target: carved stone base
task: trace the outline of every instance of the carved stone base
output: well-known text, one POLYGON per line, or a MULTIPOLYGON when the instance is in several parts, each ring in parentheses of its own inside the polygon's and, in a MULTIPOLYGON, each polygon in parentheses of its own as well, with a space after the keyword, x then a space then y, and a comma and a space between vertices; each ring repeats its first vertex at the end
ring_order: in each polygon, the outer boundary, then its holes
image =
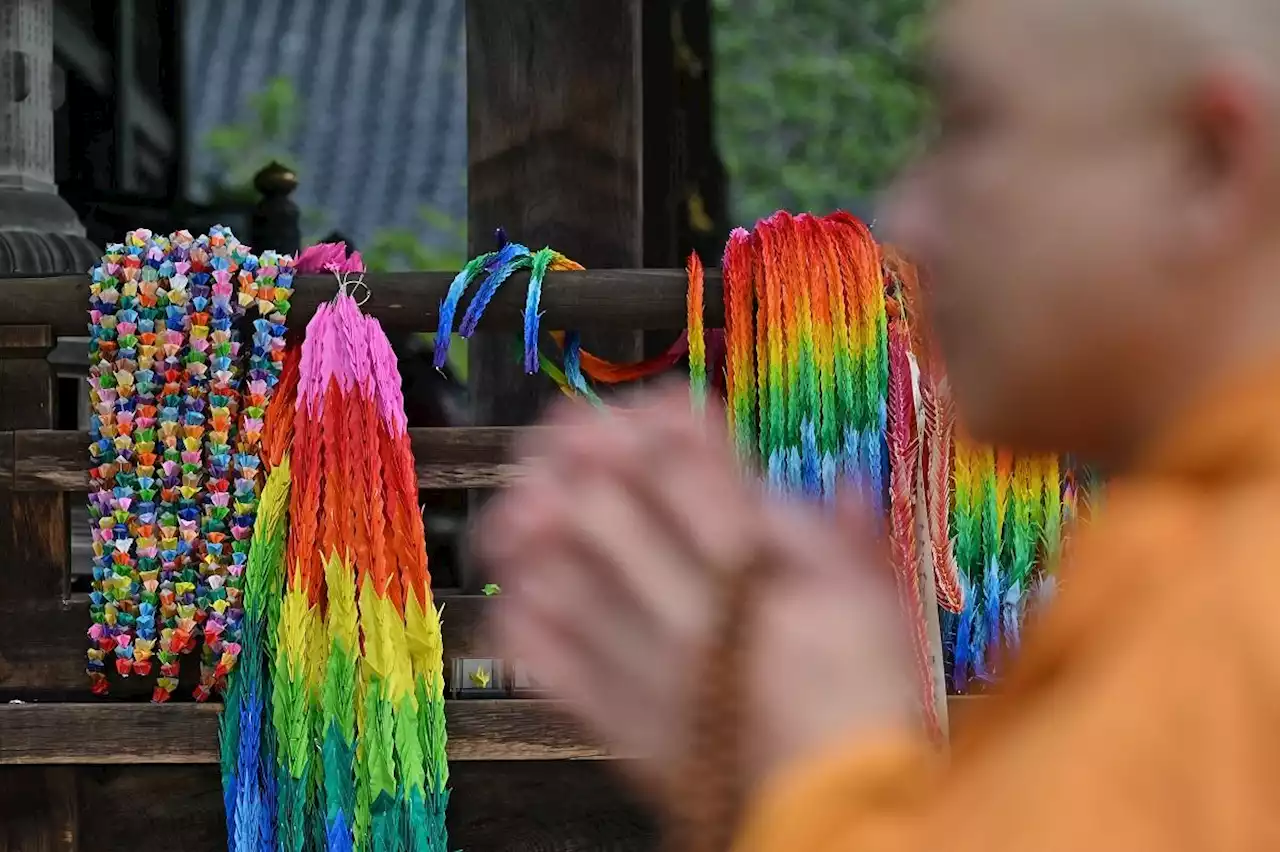
POLYGON ((57 195, 43 193, 0 190, 0 276, 30 276, 86 273, 101 257, 101 249, 85 237, 85 231, 71 207, 57 195))
POLYGON ((54 192, 20 190, 0 187, 0 231, 22 231, 60 234, 83 237, 86 231, 70 204, 54 192))

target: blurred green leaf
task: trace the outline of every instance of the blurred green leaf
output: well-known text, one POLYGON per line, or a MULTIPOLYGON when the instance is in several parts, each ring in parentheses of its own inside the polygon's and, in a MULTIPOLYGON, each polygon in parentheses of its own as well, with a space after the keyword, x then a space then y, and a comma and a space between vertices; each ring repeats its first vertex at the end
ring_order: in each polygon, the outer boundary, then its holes
POLYGON ((821 212, 870 200, 917 149, 917 140, 932 111, 919 71, 927 33, 925 0, 807 0, 802 4, 777 0, 712 0, 716 71, 716 120, 721 151, 729 177, 733 215, 746 223, 781 208, 821 212))

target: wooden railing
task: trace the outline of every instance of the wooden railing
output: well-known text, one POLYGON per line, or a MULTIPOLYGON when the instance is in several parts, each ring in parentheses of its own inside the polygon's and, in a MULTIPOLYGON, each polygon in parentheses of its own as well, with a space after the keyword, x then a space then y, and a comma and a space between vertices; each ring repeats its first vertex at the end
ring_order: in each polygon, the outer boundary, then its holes
MULTIPOLYGON (((685 327, 687 275, 683 269, 664 270, 592 270, 555 273, 541 293, 542 327, 549 329, 638 330, 685 327)), ((0 325, 48 327, 54 335, 86 335, 89 280, 87 276, 33 278, 0 278, 0 325)), ((371 297, 362 309, 380 321, 387 332, 433 329, 440 305, 455 275, 448 272, 406 272, 365 275, 371 297)), ((481 323, 481 330, 508 330, 522 328, 527 271, 513 275, 492 300, 481 323)), ((321 275, 297 277, 289 322, 294 328, 306 324, 319 304, 332 298, 337 289, 334 277, 321 275)), ((718 270, 707 270, 705 295, 707 327, 719 327, 723 321, 721 281, 718 270)))
MULTIPOLYGON (((0 430, 0 531, 7 526, 18 541, 30 521, 43 531, 44 559, 22 561, 23 547, 0 554, 0 700, 26 702, 0 705, 0 763, 194 763, 216 761, 216 708, 194 705, 152 707, 143 702, 151 687, 141 678, 114 681, 112 699, 90 699, 84 666, 87 594, 72 592, 70 556, 56 547, 68 546, 61 517, 35 518, 31 512, 61 513, 88 488, 86 433, 40 427, 0 430), (116 743, 105 753, 97 744, 116 743)), ((671 328, 685 324, 685 277, 682 270, 612 270, 552 274, 544 285, 545 328, 671 328)), ((519 697, 504 686, 505 700, 454 700, 449 703, 450 755, 455 761, 603 757, 605 752, 579 735, 546 701, 519 697)), ((0 360, 0 370, 41 370, 43 362, 32 356, 52 347, 55 333, 80 333, 87 300, 87 277, 0 280, 1 339, 40 343, 7 349, 23 359, 0 360), (13 323, 28 331, 15 333, 13 323)), ((544 427, 421 428, 410 430, 421 489, 486 488, 501 486, 514 474, 509 448, 522 430, 544 427)), ((364 309, 391 331, 430 328, 451 277, 447 274, 406 273, 366 275, 371 297, 364 309)), ((447 676, 457 660, 497 659, 485 627, 502 605, 502 598, 445 594, 437 597, 444 605, 443 626, 447 676)), ((299 328, 336 289, 333 277, 316 276, 299 278, 289 324, 299 328)), ((518 329, 524 300, 522 281, 509 282, 487 312, 484 327, 518 329)), ((708 306, 720 305, 719 278, 708 274, 708 306)), ((721 324, 721 316, 709 309, 708 326, 721 324)), ((30 402, 5 399, 0 407, 30 402)))

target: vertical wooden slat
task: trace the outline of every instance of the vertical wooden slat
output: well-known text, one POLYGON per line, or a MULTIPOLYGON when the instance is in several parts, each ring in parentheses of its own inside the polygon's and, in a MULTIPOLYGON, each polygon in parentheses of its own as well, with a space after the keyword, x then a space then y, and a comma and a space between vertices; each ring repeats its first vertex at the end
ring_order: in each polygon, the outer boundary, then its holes
MULTIPOLYGON (((60 492, 11 492, 0 489, 0 543, 7 564, 12 566, 0 588, 0 601, 66 596, 69 587, 69 521, 67 496, 60 492)), ((0 326, 0 429, 54 428, 57 424, 56 374, 45 358, 55 343, 50 327, 42 326, 0 326), (16 353, 22 357, 5 357, 16 353)))
POLYGON ((78 809, 78 769, 68 766, 50 767, 0 767, 0 848, 0 852, 79 852, 78 809))
MULTIPOLYGON (((495 228, 532 247, 554 246, 588 267, 640 267, 643 263, 642 0, 560 0, 471 0, 467 6, 469 193, 468 235, 471 254, 493 249, 495 228)), ((477 425, 521 425, 532 421, 552 391, 545 379, 524 375, 519 364, 519 335, 478 334, 469 347, 470 384, 477 425)), ((642 353, 639 333, 584 338, 584 344, 608 358, 633 359, 642 353)), ((464 589, 478 590, 484 580, 468 569, 463 576, 464 589)), ((485 496, 477 493, 472 501, 473 513, 485 496)))

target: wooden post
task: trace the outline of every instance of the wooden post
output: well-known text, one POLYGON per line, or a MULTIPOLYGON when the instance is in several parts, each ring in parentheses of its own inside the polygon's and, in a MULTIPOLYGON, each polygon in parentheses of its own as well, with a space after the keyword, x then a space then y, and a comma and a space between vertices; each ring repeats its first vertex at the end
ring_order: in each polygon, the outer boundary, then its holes
MULTIPOLYGON (((644 176, 642 0, 558 0, 470 0, 467 5, 469 250, 472 255, 494 248, 494 229, 505 228, 510 237, 533 247, 554 246, 589 268, 644 266, 644 176)), ((544 378, 525 376, 520 366, 519 335, 477 334, 469 348, 469 371, 475 422, 480 425, 521 425, 535 418, 550 389, 544 378)), ((607 339, 595 334, 583 344, 607 357, 632 360, 641 354, 641 334, 614 334, 607 339)), ((463 588, 477 591, 484 581, 473 571, 464 571, 463 588)))
MULTIPOLYGON (((644 134, 644 264, 653 268, 683 267, 691 251, 698 251, 707 267, 718 266, 728 229, 723 169, 718 156, 713 130, 711 17, 709 0, 648 0, 644 7, 644 125, 665 132, 644 134)), ((653 356, 665 351, 684 329, 646 330, 644 334, 645 355, 653 356)))
POLYGON ((723 168, 718 156, 713 129, 713 71, 710 0, 649 0, 645 3, 644 40, 644 125, 664 129, 662 133, 649 133, 644 136, 645 160, 645 266, 668 268, 682 266, 691 251, 699 251, 708 267, 718 266, 728 229, 723 168))
MULTIPOLYGON (((0 605, 22 600, 66 598, 70 593, 68 496, 61 492, 10 492, 0 482, 0 546, 3 556, 4 582, 0 584, 0 605)), ((46 357, 56 341, 48 326, 0 326, 0 430, 56 428, 57 422, 56 376, 46 357)))
POLYGON ((257 252, 270 249, 280 252, 295 253, 301 249, 300 210, 291 197, 298 185, 297 175, 291 170, 275 161, 254 175, 254 188, 263 196, 253 211, 251 221, 251 242, 257 252))

